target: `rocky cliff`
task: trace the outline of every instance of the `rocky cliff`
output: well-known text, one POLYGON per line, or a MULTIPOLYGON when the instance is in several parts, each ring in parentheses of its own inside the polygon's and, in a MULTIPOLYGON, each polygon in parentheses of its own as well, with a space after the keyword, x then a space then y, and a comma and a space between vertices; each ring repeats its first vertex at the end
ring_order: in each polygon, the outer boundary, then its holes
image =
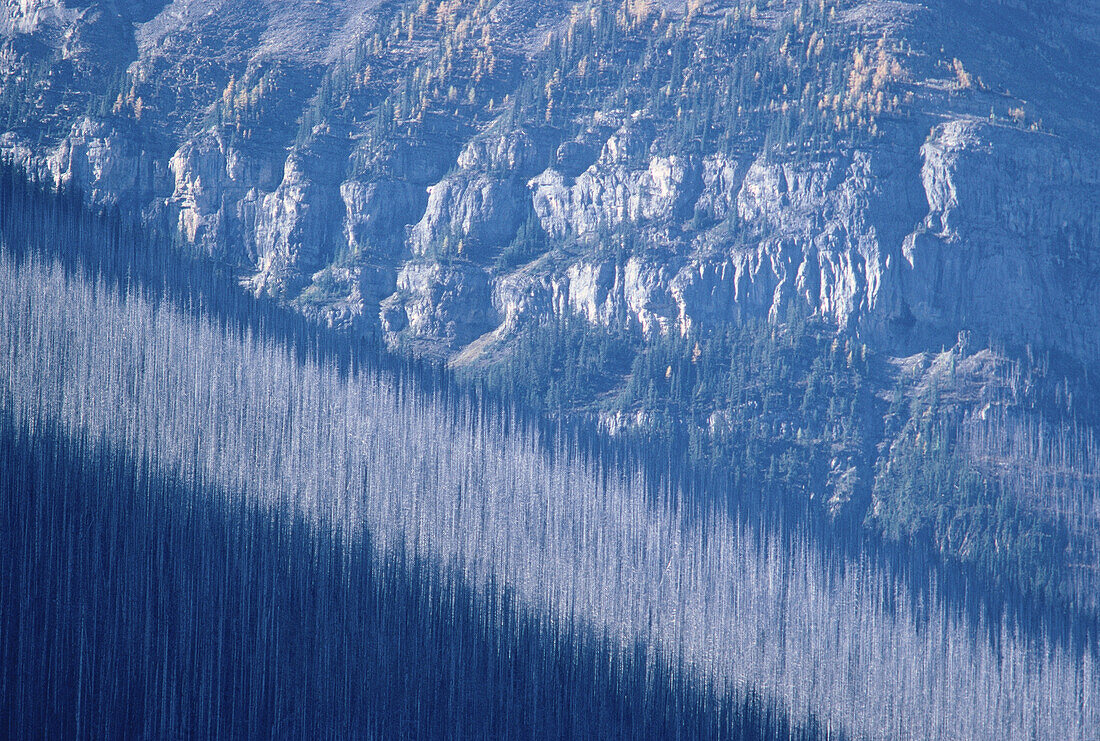
MULTIPOLYGON (((523 119, 524 66, 546 66, 554 35, 580 34, 593 12, 580 5, 495 2, 394 5, 349 1, 308 6, 288 2, 80 3, 45 0, 5 4, 5 93, 11 112, 4 147, 60 181, 81 185, 91 202, 134 209, 169 222, 197 249, 230 261, 254 290, 272 292, 343 325, 378 326, 393 340, 455 353, 487 331, 499 339, 531 317, 564 311, 657 334, 713 327, 748 316, 782 317, 793 308, 824 316, 882 347, 903 352, 951 339, 963 328, 1007 343, 1049 345, 1083 360, 1098 358, 1096 254, 1100 224, 1100 174, 1084 110, 1098 88, 1095 71, 1059 69, 1053 52, 1041 61, 1058 84, 1034 91, 1040 71, 1015 69, 960 38, 1023 41, 1044 52, 1063 17, 1030 3, 1005 4, 1005 17, 966 3, 827 2, 815 21, 803 3, 706 3, 618 22, 623 38, 600 49, 636 71, 656 66, 629 36, 644 23, 678 36, 679 75, 734 74, 707 56, 708 33, 738 17, 729 57, 817 33, 844 37, 837 55, 851 80, 816 101, 864 129, 808 149, 758 136, 751 126, 723 142, 678 141, 655 106, 633 109, 597 78, 566 125, 523 119), (425 107, 417 113, 396 111, 414 79, 447 76, 454 76, 418 93, 425 107), (829 95, 848 96, 861 85, 878 91, 846 113, 829 95), (467 72, 483 79, 457 90, 467 72)), ((1097 57, 1096 13, 1077 9, 1079 24, 1067 37, 1086 58, 1097 57)), ((798 71, 808 89, 825 63, 798 71)), ((802 54, 821 53, 811 36, 802 54)), ((560 62, 552 76, 578 72, 560 62)))

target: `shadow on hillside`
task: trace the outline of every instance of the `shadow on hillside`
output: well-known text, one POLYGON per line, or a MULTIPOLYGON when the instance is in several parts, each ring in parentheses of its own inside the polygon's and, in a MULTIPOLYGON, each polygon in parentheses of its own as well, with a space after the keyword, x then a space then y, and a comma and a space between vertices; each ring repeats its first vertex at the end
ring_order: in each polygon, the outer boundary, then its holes
POLYGON ((812 726, 794 729, 784 714, 751 698, 717 698, 646 657, 644 646, 620 667, 601 647, 598 636, 560 636, 537 616, 526 615, 507 598, 479 597, 453 576, 425 564, 379 557, 366 534, 341 535, 282 512, 256 507, 220 490, 192 487, 128 455, 82 440, 66 439, 44 424, 34 434, 15 429, 5 414, 0 425, 0 734, 7 737, 118 738, 216 737, 421 738, 675 738, 810 739, 825 735, 812 726))

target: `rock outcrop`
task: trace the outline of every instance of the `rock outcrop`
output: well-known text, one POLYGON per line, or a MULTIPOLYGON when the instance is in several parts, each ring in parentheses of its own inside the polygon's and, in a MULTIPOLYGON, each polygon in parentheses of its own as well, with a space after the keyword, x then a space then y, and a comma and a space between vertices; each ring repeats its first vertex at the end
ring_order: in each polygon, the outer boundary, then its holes
POLYGON ((692 158, 679 155, 647 156, 652 132, 636 131, 647 127, 634 126, 621 129, 607 139, 598 159, 574 179, 557 169, 549 169, 530 182, 533 193, 533 205, 543 227, 552 238, 560 239, 572 236, 613 231, 624 227, 637 228, 649 225, 674 225, 691 216, 691 210, 701 185, 700 167, 692 158))
POLYGON ((157 194, 165 192, 169 180, 167 164, 147 149, 133 131, 124 131, 108 123, 85 117, 74 124, 69 134, 47 158, 47 168, 56 183, 83 187, 90 202, 98 206, 120 205, 132 208, 145 207, 153 201, 157 194))
POLYGON ((470 342, 496 325, 496 317, 492 308, 488 276, 484 271, 466 262, 443 263, 436 261, 414 261, 406 262, 397 277, 397 291, 382 302, 382 329, 392 336, 416 340, 434 349, 453 350, 470 342))
POLYGON ((927 202, 926 218, 904 239, 902 266, 890 287, 918 323, 944 327, 958 326, 1019 345, 1050 346, 1053 337, 1058 350, 1089 361, 1100 356, 1100 280, 1100 171, 1096 159, 1073 149, 1060 139, 962 118, 937 126, 923 147, 921 177, 927 202))
POLYGON ((173 180, 172 194, 167 204, 172 220, 182 237, 202 251, 243 264, 256 252, 256 227, 261 203, 260 192, 272 189, 275 174, 268 162, 254 161, 224 138, 217 129, 212 129, 185 143, 168 161, 173 180))
MULTIPOLYGON (((219 15, 217 2, 76 6, 51 0, 5 4, 0 29, 6 43, 0 66, 8 85, 28 84, 29 61, 56 59, 68 72, 34 82, 44 91, 39 145, 28 127, 4 134, 0 149, 60 182, 80 185, 95 205, 119 205, 169 222, 195 249, 231 263, 254 290, 276 294, 335 324, 382 329, 390 339, 454 352, 489 329, 503 337, 542 315, 571 313, 594 323, 635 327, 645 334, 702 330, 751 317, 785 318, 790 311, 821 316, 892 353, 948 342, 962 329, 1009 344, 1048 345, 1087 362, 1100 359, 1097 265, 1100 236, 1100 177, 1091 130, 1064 91, 1090 89, 1091 78, 1058 70, 1049 92, 1018 75, 1069 135, 1047 132, 1029 103, 992 91, 999 69, 983 60, 939 59, 939 40, 970 33, 993 40, 990 18, 969 7, 865 0, 845 10, 838 19, 860 59, 883 39, 909 51, 903 65, 876 55, 877 69, 897 79, 905 113, 882 117, 865 139, 800 152, 748 134, 721 142, 675 139, 666 120, 595 91, 571 121, 550 124, 551 110, 527 120, 515 113, 522 68, 543 53, 543 30, 569 17, 567 4, 506 4, 486 17, 484 39, 509 38, 492 64, 511 70, 486 91, 453 88, 431 114, 390 126, 409 82, 436 73, 416 66, 431 42, 456 52, 439 18, 384 43, 369 0, 345 0, 317 8, 252 0, 219 15), (111 35, 120 58, 96 57, 96 33, 111 35), (116 69, 117 88, 87 87, 116 69), (931 39, 922 25, 935 20, 944 27, 931 39), (353 69, 340 66, 358 54, 366 60, 353 69), (70 114, 78 97, 91 114, 70 114)), ((1074 37, 1087 57, 1098 34, 1094 14, 1076 10, 1074 37)), ((1058 22, 1051 14, 1021 2, 1009 9, 1047 25, 1058 22)), ((718 6, 694 21, 708 28, 722 15, 718 6)), ((773 20, 794 9, 778 5, 773 20)), ((692 62, 705 72, 705 54, 692 62)))

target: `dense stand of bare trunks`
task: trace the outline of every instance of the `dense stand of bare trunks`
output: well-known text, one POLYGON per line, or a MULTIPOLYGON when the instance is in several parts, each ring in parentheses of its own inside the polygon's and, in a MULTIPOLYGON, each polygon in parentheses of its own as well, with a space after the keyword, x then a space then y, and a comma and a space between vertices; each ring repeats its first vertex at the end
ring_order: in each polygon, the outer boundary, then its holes
POLYGON ((395 384, 365 370, 342 373, 323 362, 303 359, 270 338, 145 299, 140 291, 74 275, 45 259, 0 257, 0 391, 3 413, 20 436, 48 426, 86 449, 126 450, 150 476, 168 476, 212 497, 211 506, 260 518, 288 512, 347 547, 368 537, 376 563, 414 563, 447 610, 446 589, 432 581, 447 573, 480 596, 486 630, 507 630, 508 620, 494 608, 505 594, 537 622, 549 643, 595 635, 601 662, 651 664, 657 677, 683 677, 717 697, 754 691, 800 718, 815 717, 824 729, 877 738, 1091 738, 1100 724, 1100 682, 1093 653, 1025 639, 1006 621, 994 642, 931 594, 926 604, 914 604, 905 585, 890 580, 868 561, 826 560, 806 538, 778 538, 721 515, 685 516, 670 495, 663 504, 644 495, 645 483, 628 471, 606 476, 568 449, 550 456, 535 432, 466 402, 395 384), (672 674, 657 674, 659 664, 673 667, 672 674))

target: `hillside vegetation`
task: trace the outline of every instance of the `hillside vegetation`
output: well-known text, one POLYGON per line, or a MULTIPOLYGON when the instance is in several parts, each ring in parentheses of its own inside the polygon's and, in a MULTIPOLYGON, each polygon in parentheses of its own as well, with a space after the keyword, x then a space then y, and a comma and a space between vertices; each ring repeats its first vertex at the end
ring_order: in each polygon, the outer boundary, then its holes
POLYGON ((776 530, 717 507, 698 508, 631 469, 610 470, 515 414, 452 389, 426 372, 396 374, 365 354, 299 344, 269 309, 241 300, 233 313, 202 303, 207 267, 157 273, 143 257, 142 241, 100 220, 64 218, 75 202, 31 192, 19 221, 45 239, 5 249, 0 260, 0 392, 3 396, 3 569, 0 574, 4 707, 9 730, 81 736, 258 733, 401 736, 441 734, 761 737, 1088 738, 1099 720, 1093 642, 1031 630, 1006 611, 960 611, 933 581, 922 586, 886 569, 873 554, 823 552, 806 529, 776 530))

